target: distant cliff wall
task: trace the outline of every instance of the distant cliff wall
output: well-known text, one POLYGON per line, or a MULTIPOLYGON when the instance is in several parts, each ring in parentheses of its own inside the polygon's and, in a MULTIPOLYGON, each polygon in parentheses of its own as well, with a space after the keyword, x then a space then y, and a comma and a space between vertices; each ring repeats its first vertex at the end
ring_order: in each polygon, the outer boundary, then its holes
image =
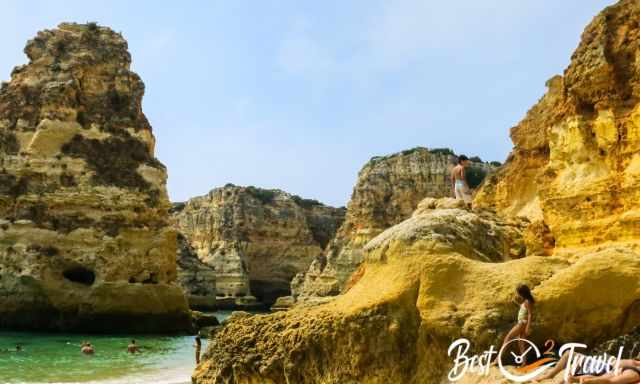
POLYGON ((177 229, 183 234, 202 261, 214 267, 216 274, 216 288, 219 302, 237 301, 241 304, 251 304, 250 297, 255 295, 258 300, 269 305, 278 297, 290 294, 290 282, 295 274, 306 269, 313 260, 318 257, 343 220, 344 209, 328 207, 316 201, 302 198, 282 191, 230 185, 213 190, 204 196, 193 198, 176 209, 173 218, 177 229))

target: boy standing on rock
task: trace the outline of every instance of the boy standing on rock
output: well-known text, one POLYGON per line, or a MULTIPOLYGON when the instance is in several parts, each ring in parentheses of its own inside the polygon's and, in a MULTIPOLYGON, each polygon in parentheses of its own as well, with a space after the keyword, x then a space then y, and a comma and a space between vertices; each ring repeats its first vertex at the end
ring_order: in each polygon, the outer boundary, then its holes
POLYGON ((458 158, 458 163, 452 170, 451 176, 452 184, 452 188, 456 199, 462 200, 466 203, 469 208, 471 208, 471 202, 472 200, 465 174, 465 169, 468 165, 470 161, 465 155, 460 155, 458 158))

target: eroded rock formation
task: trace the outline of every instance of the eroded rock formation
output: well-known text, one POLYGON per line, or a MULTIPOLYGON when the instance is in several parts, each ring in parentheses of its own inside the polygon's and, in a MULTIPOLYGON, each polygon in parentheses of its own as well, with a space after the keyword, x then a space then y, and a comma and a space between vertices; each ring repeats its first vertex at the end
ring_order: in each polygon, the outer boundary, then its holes
MULTIPOLYGON (((452 365, 446 351, 451 342, 463 336, 472 341, 474 350, 481 351, 500 342, 515 321, 517 309, 510 303, 516 285, 524 282, 532 287, 536 302, 532 341, 539 343, 547 339, 593 345, 630 332, 640 325, 639 180, 638 88, 640 69, 638 58, 640 2, 624 0, 600 13, 588 26, 565 74, 549 81, 550 90, 511 133, 515 147, 506 165, 487 182, 476 198, 474 212, 460 210, 446 202, 426 201, 413 217, 381 233, 364 247, 364 261, 360 277, 348 292, 321 306, 295 308, 287 312, 234 319, 212 339, 205 361, 199 365, 194 375, 195 383, 242 383, 259 382, 282 383, 439 383, 452 365)), ((494 371, 487 377, 467 375, 461 383, 502 383, 506 379, 494 371)))
MULTIPOLYGON (((298 300, 316 296, 330 296, 340 294, 348 280, 362 262, 363 257, 362 248, 366 243, 384 230, 408 218, 423 198, 452 196, 450 173, 456 161, 455 155, 448 149, 429 149, 419 147, 387 156, 372 158, 360 171, 347 210, 345 222, 340 228, 335 238, 323 254, 313 262, 307 271, 296 276, 292 283, 293 294, 298 300)), ((478 162, 472 165, 489 173, 492 168, 489 164, 478 162)))
POLYGON ((231 301, 236 304, 248 303, 247 298, 253 295, 270 306, 278 297, 290 294, 289 284, 295 274, 306 269, 313 259, 318 257, 343 220, 344 209, 328 207, 314 200, 303 199, 279 190, 270 190, 250 187, 230 185, 215 189, 205 196, 193 198, 175 210, 174 219, 177 228, 187 239, 202 261, 214 267, 216 271, 216 283, 219 306, 231 301))
POLYGON ((25 50, 30 62, 13 70, 10 82, 2 84, 0 91, 0 326, 13 328, 151 332, 186 329, 191 326, 186 301, 182 292, 176 284, 176 236, 168 221, 169 204, 165 187, 166 169, 154 156, 154 136, 141 107, 144 85, 138 76, 129 69, 131 59, 123 36, 98 25, 62 24, 56 29, 43 31, 27 43, 25 50))
POLYGON ((623 246, 585 252, 576 263, 560 256, 522 256, 523 233, 527 220, 505 221, 488 211, 470 212, 444 201, 434 203, 429 201, 409 219, 385 231, 365 246, 365 271, 359 281, 346 293, 323 305, 308 308, 300 307, 272 315, 247 317, 231 322, 214 337, 204 363, 198 367, 195 375, 197 383, 212 383, 221 378, 240 383, 257 382, 338 383, 348 382, 369 383, 437 383, 450 367, 451 363, 446 351, 451 342, 461 337, 467 337, 479 351, 496 344, 513 325, 516 309, 511 302, 515 288, 521 281, 531 285, 538 300, 533 340, 540 342, 551 336, 561 340, 577 340, 590 344, 610 337, 623 330, 629 331, 640 323, 640 282, 635 277, 640 271, 639 254, 623 246), (612 257, 621 265, 611 269, 612 257))
POLYGON ((557 247, 580 247, 611 242, 637 242, 640 225, 640 211, 638 203, 640 196, 640 86, 636 55, 640 45, 640 27, 635 22, 640 15, 640 5, 633 1, 622 1, 600 13, 584 31, 581 42, 563 76, 556 76, 547 82, 548 92, 527 114, 524 120, 510 131, 514 147, 505 166, 491 178, 476 201, 478 206, 496 207, 502 214, 527 216, 532 220, 542 221, 548 227, 557 247))
POLYGON ((184 291, 189 303, 190 308, 204 310, 212 310, 216 308, 216 276, 215 269, 211 266, 201 261, 195 251, 191 246, 186 238, 182 234, 178 234, 177 259, 177 281, 184 291))

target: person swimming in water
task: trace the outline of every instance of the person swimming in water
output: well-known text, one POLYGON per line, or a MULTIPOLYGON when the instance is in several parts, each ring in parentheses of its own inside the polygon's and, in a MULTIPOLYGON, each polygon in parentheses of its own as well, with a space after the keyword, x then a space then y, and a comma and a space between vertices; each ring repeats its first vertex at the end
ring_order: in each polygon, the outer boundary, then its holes
POLYGON ((472 197, 470 191, 467 181, 465 173, 465 168, 469 165, 470 161, 467 156, 461 154, 458 158, 458 163, 452 170, 451 174, 452 186, 454 197, 458 200, 463 200, 468 207, 471 208, 472 197))
POLYGON ((90 342, 84 342, 82 346, 81 347, 81 353, 85 354, 86 355, 92 355, 96 352, 90 342))
POLYGON ((22 345, 17 343, 15 349, 5 348, 7 349, 0 349, 0 353, 11 353, 15 352, 18 353, 23 351, 22 345))
POLYGON ((127 348, 127 352, 131 354, 140 353, 142 353, 141 352, 140 348, 136 345, 136 342, 133 338, 127 348))

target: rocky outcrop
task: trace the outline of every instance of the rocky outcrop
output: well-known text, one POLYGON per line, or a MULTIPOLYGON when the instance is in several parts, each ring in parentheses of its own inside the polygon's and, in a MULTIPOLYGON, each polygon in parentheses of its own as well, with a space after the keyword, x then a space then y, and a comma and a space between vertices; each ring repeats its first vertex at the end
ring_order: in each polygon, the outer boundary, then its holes
POLYGON ((511 302, 516 285, 524 281, 534 288, 536 299, 536 324, 531 339, 541 342, 551 335, 560 340, 577 340, 590 344, 610 337, 623 330, 629 331, 640 323, 640 281, 635 277, 640 271, 640 254, 624 247, 593 250, 574 263, 560 256, 524 256, 522 234, 527 224, 526 220, 505 221, 488 211, 469 212, 448 201, 428 201, 418 209, 413 217, 383 232, 365 246, 364 272, 360 280, 346 293, 323 305, 308 308, 300 307, 268 316, 254 316, 232 321, 213 338, 204 363, 196 369, 195 383, 213 383, 225 380, 234 383, 264 382, 329 383, 357 382, 362 383, 437 383, 452 364, 446 352, 451 342, 462 336, 473 341, 474 349, 481 350, 497 344, 514 323, 517 310, 511 302), (612 257, 620 264, 617 268, 611 268, 612 257))
MULTIPOLYGON (((452 196, 450 173, 457 160, 454 153, 447 149, 428 149, 419 147, 383 157, 374 157, 361 169, 348 206, 345 222, 340 228, 335 238, 323 254, 313 262, 307 271, 296 276, 292 283, 292 290, 296 299, 308 300, 315 296, 330 296, 339 294, 352 274, 356 271, 363 258, 362 248, 366 243, 384 230, 408 218, 423 198, 452 196)), ((490 172, 493 168, 490 164, 479 161, 472 164, 473 168, 480 170, 483 175, 490 172)))
POLYGON ((129 69, 131 59, 122 35, 97 25, 62 24, 56 29, 39 32, 24 48, 30 62, 13 70, 10 82, 2 84, 0 91, 0 328, 144 332, 175 331, 190 328, 190 320, 184 295, 176 284, 176 235, 168 220, 169 204, 165 187, 166 169, 154 156, 154 136, 141 107, 144 85, 138 76, 129 69))
POLYGON ((177 259, 177 282, 181 286, 187 297, 191 309, 212 310, 216 308, 216 292, 215 288, 216 280, 216 276, 215 269, 211 266, 206 264, 199 259, 196 252, 190 245, 187 240, 182 234, 178 234, 177 259))
POLYGON ((230 184, 213 190, 205 196, 194 198, 176 208, 173 216, 176 227, 188 240, 200 259, 215 268, 218 305, 250 303, 249 299, 253 294, 262 302, 271 305, 277 297, 289 295, 289 284, 295 274, 306 269, 313 259, 318 257, 343 220, 344 210, 326 206, 314 200, 304 199, 279 190, 270 190, 251 187, 241 187, 230 184))
POLYGON ((622 358, 627 359, 633 359, 640 360, 640 327, 631 332, 606 341, 597 345, 593 349, 593 353, 601 355, 605 353, 616 356, 620 350, 620 348, 623 348, 622 358))
MULTIPOLYGON (((530 339, 539 344, 550 337, 560 342, 579 342, 592 346, 631 332, 640 325, 640 259, 638 221, 638 169, 636 160, 640 137, 637 133, 638 83, 637 47, 640 42, 637 19, 640 14, 640 2, 624 0, 600 13, 588 26, 564 76, 551 79, 549 92, 511 132, 515 147, 507 163, 484 186, 476 197, 474 211, 461 210, 444 201, 426 201, 412 217, 390 228, 367 243, 359 278, 346 293, 323 305, 312 307, 296 307, 284 313, 235 319, 215 335, 205 358, 194 374, 195 383, 242 383, 259 382, 282 383, 440 383, 453 362, 446 352, 452 341, 462 337, 471 340, 474 352, 498 345, 515 321, 517 309, 510 303, 516 286, 521 283, 530 285, 536 298, 535 319, 530 339)), ((506 379, 492 370, 489 376, 467 375, 461 383, 503 383, 506 379)))

